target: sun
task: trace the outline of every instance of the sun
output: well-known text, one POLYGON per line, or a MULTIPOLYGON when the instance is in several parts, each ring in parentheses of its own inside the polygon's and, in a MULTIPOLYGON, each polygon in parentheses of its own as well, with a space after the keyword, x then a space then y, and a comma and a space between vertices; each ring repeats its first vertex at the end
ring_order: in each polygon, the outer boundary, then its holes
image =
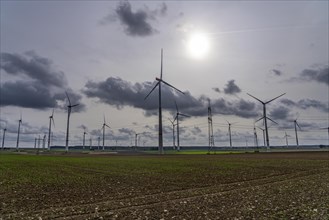
POLYGON ((199 59, 203 58, 209 53, 210 45, 209 39, 207 35, 207 34, 201 32, 197 32, 191 34, 187 42, 187 45, 188 53, 191 57, 199 59))

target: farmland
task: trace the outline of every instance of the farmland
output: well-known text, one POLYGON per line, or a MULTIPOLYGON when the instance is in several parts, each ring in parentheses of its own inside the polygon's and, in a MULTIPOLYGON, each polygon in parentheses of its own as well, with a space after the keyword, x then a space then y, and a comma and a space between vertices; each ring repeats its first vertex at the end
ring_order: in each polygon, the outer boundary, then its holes
POLYGON ((162 219, 274 219, 329 219, 329 152, 292 152, 290 153, 253 153, 209 155, 112 155, 69 154, 55 155, 34 155, 0 154, 0 219, 36 219, 40 218, 45 219, 63 218, 76 219, 162 219))

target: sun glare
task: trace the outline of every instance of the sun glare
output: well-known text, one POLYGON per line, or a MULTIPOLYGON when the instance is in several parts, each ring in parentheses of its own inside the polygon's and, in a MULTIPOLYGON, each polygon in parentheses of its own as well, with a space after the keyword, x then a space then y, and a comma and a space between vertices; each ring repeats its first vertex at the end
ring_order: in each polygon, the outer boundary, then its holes
POLYGON ((209 39, 206 34, 199 32, 201 33, 193 33, 188 40, 187 44, 188 54, 194 58, 196 58, 200 59, 204 57, 208 54, 210 46, 209 43, 209 39))

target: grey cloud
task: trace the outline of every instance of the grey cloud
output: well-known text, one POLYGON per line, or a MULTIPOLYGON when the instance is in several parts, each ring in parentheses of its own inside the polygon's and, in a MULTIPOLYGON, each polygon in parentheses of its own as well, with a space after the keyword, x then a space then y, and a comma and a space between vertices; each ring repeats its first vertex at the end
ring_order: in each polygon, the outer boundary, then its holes
POLYGON ((275 120, 284 120, 289 118, 290 117, 289 112, 290 114, 290 110, 287 108, 283 106, 278 106, 280 107, 277 107, 272 110, 271 110, 269 114, 272 119, 275 120))
POLYGON ((52 61, 46 58, 38 56, 34 51, 29 51, 25 53, 26 57, 18 54, 1 53, 1 68, 5 70, 8 74, 17 75, 22 75, 26 76, 31 79, 39 82, 45 85, 50 86, 63 87, 67 86, 67 82, 64 73, 60 71, 54 71, 52 68, 52 61))
MULTIPOLYGON (((1 69, 3 69, 7 75, 4 75, 8 80, 1 84, 0 90, 1 98, 0 106, 8 106, 8 105, 40 109, 60 107, 58 108, 67 108, 62 106, 58 103, 65 102, 66 98, 64 91, 67 91, 70 95, 71 100, 79 103, 82 97, 71 90, 68 85, 64 72, 55 70, 52 65, 52 61, 50 59, 39 56, 33 51, 28 51, 24 55, 5 53, 1 53, 1 69), (14 77, 15 75, 18 79, 14 77)), ((80 111, 85 108, 84 104, 80 103, 79 107, 75 108, 74 111, 80 111)))
POLYGON ((320 83, 324 83, 328 85, 329 85, 329 67, 327 66, 322 68, 316 69, 306 69, 301 72, 300 76, 302 80, 308 80, 315 81, 320 83))
POLYGON ((106 16, 101 22, 101 24, 105 24, 108 21, 112 21, 118 19, 124 27, 125 33, 130 36, 138 36, 143 37, 152 35, 158 32, 150 23, 151 20, 156 20, 160 16, 165 16, 167 11, 167 5, 164 3, 161 4, 160 8, 152 10, 148 9, 145 5, 144 9, 140 9, 135 12, 132 11, 131 5, 128 1, 124 1, 119 3, 119 4, 115 10, 115 16, 110 15, 106 16))
POLYGON ((221 92, 219 88, 215 87, 216 88, 212 88, 215 92, 220 93, 221 92))
MULTIPOLYGON (((150 82, 136 83, 132 83, 119 78, 110 77, 103 82, 94 82, 90 81, 86 83, 83 93, 90 98, 97 98, 100 102, 115 106, 119 109, 123 108, 125 106, 129 106, 145 110, 145 116, 158 115, 158 91, 156 88, 145 102, 144 98, 150 91, 153 88, 154 84, 150 82)), ((165 84, 162 88, 162 105, 163 109, 175 114, 176 110, 174 102, 176 100, 180 111, 191 116, 203 116, 207 115, 208 99, 205 95, 198 98, 192 96, 189 91, 184 91, 185 95, 176 92, 165 84)), ((219 99, 211 100, 213 112, 215 114, 235 115, 247 118, 254 117, 258 115, 256 111, 258 107, 252 102, 246 101, 242 99, 230 102, 228 102, 222 98, 219 99)))
POLYGON ((311 99, 302 99, 296 102, 293 101, 288 99, 283 99, 279 101, 281 102, 281 103, 286 105, 286 106, 299 108, 304 110, 310 108, 314 108, 327 113, 329 110, 328 104, 321 102, 317 100, 311 99))
POLYGON ((277 76, 281 76, 282 75, 282 71, 276 69, 272 69, 271 72, 275 74, 277 76))
POLYGON ((236 85, 234 81, 236 80, 230 80, 226 85, 226 87, 224 89, 224 93, 227 94, 235 94, 241 92, 241 89, 236 85))

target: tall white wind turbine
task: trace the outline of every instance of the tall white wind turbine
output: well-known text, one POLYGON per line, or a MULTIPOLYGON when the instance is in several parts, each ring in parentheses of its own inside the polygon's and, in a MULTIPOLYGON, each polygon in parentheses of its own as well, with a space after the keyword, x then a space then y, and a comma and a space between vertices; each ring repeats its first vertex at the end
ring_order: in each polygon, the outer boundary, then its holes
POLYGON ((2 145, 2 150, 4 150, 5 136, 6 130, 8 129, 4 128, 3 131, 2 145))
POLYGON ((104 119, 102 127, 103 135, 103 149, 102 149, 104 152, 105 148, 105 127, 106 127, 110 128, 108 124, 107 126, 105 119, 105 115, 104 118, 104 119))
POLYGON ((49 124, 48 139, 48 150, 50 150, 51 134, 52 122, 55 127, 54 116, 53 118, 54 113, 54 109, 53 108, 52 114, 53 115, 49 116, 49 124))
POLYGON ((159 95, 159 135, 158 141, 159 153, 162 154, 163 154, 163 141, 162 122, 162 112, 161 93, 161 83, 163 83, 172 88, 183 94, 185 93, 183 92, 166 82, 162 79, 163 61, 163 49, 161 49, 161 65, 160 74, 160 78, 157 78, 156 76, 156 81, 158 81, 154 87, 152 89, 147 95, 144 99, 145 100, 147 99, 149 95, 153 92, 156 87, 158 87, 159 95))
POLYGON ((66 94, 69 104, 67 107, 68 107, 68 111, 67 124, 66 141, 66 145, 65 149, 67 153, 69 149, 68 145, 69 147, 69 123, 71 111, 72 108, 77 106, 80 104, 76 104, 72 105, 68 95, 66 91, 65 94, 66 94))
POLYGON ((20 116, 18 128, 17 140, 16 147, 17 152, 19 149, 19 141, 20 133, 20 129, 22 122, 22 114, 20 114, 20 116))
POLYGON ((297 130, 297 126, 301 131, 301 128, 297 122, 297 119, 295 119, 294 122, 295 133, 296 139, 296 146, 299 147, 298 137, 297 130))
POLYGON ((266 104, 268 104, 278 98, 286 94, 287 93, 284 93, 266 102, 262 101, 259 99, 255 97, 248 93, 246 93, 250 96, 260 102, 263 106, 263 117, 258 120, 264 119, 265 130, 266 138, 266 144, 268 148, 270 146, 269 141, 268 128, 267 123, 267 119, 268 119, 274 122, 273 120, 268 117, 267 118, 266 111, 266 104))

